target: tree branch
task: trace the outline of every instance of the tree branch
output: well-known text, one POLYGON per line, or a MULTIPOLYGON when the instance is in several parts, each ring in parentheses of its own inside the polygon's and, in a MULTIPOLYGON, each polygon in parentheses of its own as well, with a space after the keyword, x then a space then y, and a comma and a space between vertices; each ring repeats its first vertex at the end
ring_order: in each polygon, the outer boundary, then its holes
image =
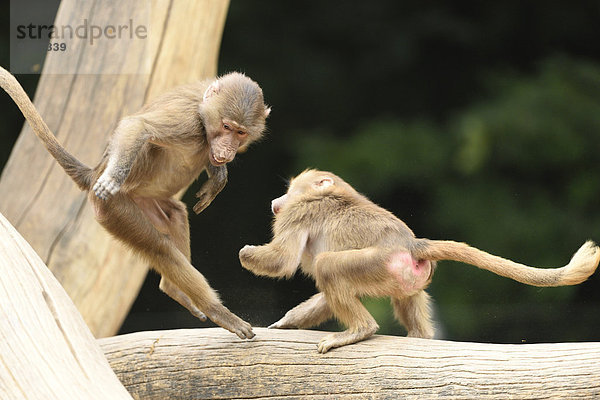
POLYGON ((271 399, 275 398, 298 399, 417 399, 442 398, 488 399, 525 398, 594 398, 600 396, 600 343, 519 344, 512 345, 465 343, 386 336, 376 336, 363 342, 331 351, 323 355, 317 353, 317 344, 324 332, 297 330, 272 330, 255 327, 256 339, 244 342, 221 328, 143 332, 103 339, 99 341, 112 367, 133 396, 142 399, 191 399, 195 398, 226 399, 271 399))

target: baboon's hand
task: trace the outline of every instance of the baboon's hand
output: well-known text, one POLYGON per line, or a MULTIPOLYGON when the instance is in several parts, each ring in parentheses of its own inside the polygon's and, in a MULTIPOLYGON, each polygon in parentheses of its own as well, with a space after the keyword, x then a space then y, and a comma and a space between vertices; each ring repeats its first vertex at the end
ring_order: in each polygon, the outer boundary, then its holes
POLYGON ((196 193, 196 197, 199 199, 195 205, 194 204, 193 211, 198 214, 211 204, 214 199, 218 193, 211 192, 208 187, 202 187, 200 191, 196 193))
POLYGON ((245 245, 239 252, 239 259, 242 266, 246 269, 250 271, 252 271, 252 266, 251 259, 255 252, 255 249, 259 246, 249 245, 245 245))
POLYGON ((227 182, 227 169, 225 165, 219 167, 209 166, 207 171, 209 174, 209 178, 195 195, 200 200, 193 206, 193 211, 198 214, 208 207, 225 186, 227 182))
POLYGON ((97 197, 103 200, 106 200, 113 195, 118 192, 121 186, 121 182, 111 176, 105 171, 99 178, 94 185, 92 189, 97 197))
POLYGON ((249 258, 253 255, 254 251, 258 246, 252 245, 245 245, 239 252, 239 258, 245 260, 249 258))

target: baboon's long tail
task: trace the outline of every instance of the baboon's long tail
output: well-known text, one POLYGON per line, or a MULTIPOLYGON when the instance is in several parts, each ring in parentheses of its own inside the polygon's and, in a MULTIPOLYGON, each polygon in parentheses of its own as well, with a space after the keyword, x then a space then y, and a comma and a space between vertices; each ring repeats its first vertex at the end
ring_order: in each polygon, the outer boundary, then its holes
POLYGON ((21 86, 14 76, 4 68, 0 67, 0 85, 11 97, 18 106, 38 137, 39 137, 49 152, 57 161, 65 171, 75 182, 81 190, 87 190, 91 187, 92 170, 78 160, 64 149, 50 130, 21 86))
POLYGON ((600 248, 596 246, 594 242, 588 241, 581 246, 566 266, 558 268, 536 268, 517 263, 485 252, 464 243, 423 239, 418 239, 415 247, 412 252, 415 258, 430 260, 452 260, 467 263, 528 285, 544 287, 571 285, 579 284, 587 279, 596 269, 600 260, 600 248))

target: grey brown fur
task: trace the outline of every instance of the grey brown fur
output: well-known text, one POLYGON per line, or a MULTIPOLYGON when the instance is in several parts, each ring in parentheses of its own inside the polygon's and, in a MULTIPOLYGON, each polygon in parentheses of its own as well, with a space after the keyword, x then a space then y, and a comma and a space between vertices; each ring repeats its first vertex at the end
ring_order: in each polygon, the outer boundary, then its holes
POLYGON ((307 170, 292 180, 286 194, 271 203, 275 215, 272 241, 262 246, 246 246, 239 251, 240 262, 247 269, 258 275, 273 277, 289 277, 295 273, 299 265, 303 272, 315 279, 319 293, 286 313, 272 328, 309 328, 335 317, 349 328, 345 331, 325 336, 317 346, 320 353, 370 337, 379 327, 360 301, 361 296, 391 296, 395 316, 407 328, 409 336, 431 338, 434 333, 429 310, 430 298, 424 290, 431 281, 437 260, 452 260, 465 262, 526 284, 537 286, 556 286, 577 284, 588 278, 596 269, 600 260, 600 249, 591 241, 586 242, 575 254, 568 265, 561 268, 545 269, 529 267, 485 252, 461 243, 416 238, 406 224, 389 212, 373 203, 336 175, 325 171, 307 170))
POLYGON ((160 288, 200 319, 209 319, 242 338, 250 338, 254 336, 250 325, 236 316, 223 306, 216 293, 201 274, 190 264, 189 226, 185 204, 173 197, 190 184, 205 170, 209 177, 196 195, 199 199, 193 209, 197 214, 210 204, 227 182, 227 165, 237 153, 262 136, 270 109, 265 106, 262 91, 257 83, 242 74, 231 73, 214 80, 206 80, 177 88, 160 96, 136 113, 120 121, 98 166, 91 168, 84 165, 66 151, 55 138, 16 79, 6 69, 0 68, 0 85, 13 99, 50 153, 82 190, 88 191, 88 197, 98 221, 114 236, 129 246, 162 275, 160 288))

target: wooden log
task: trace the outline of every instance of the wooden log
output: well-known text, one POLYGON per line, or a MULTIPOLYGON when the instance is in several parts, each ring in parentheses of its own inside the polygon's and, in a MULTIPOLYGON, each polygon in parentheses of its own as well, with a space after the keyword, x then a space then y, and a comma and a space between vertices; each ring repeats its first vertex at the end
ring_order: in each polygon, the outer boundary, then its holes
POLYGON ((111 369, 95 339, 66 293, 40 258, 4 217, 0 215, 0 399, 61 399, 132 399, 111 369))
POLYGON ((317 353, 316 344, 327 333, 314 331, 255 328, 256 338, 250 341, 241 341, 223 329, 207 328, 203 329, 144 332, 102 339, 99 342, 112 367, 134 398, 139 399, 297 399, 424 399, 436 398, 455 399, 501 399, 518 398, 555 399, 596 398, 600 397, 600 343, 521 344, 517 345, 468 343, 385 336, 375 336, 371 339, 322 354, 317 353))
MULTIPOLYGON (((86 164, 93 166, 99 161, 109 136, 120 118, 137 110, 148 99, 176 85, 215 75, 218 51, 229 0, 193 0, 113 1, 87 2, 63 0, 55 20, 55 26, 76 25, 86 18, 90 25, 108 26, 122 15, 144 14, 151 7, 148 41, 143 48, 138 47, 143 41, 132 41, 130 46, 117 52, 110 46, 113 42, 107 40, 94 42, 94 50, 78 41, 70 42, 68 52, 49 53, 43 71, 76 71, 68 75, 50 75, 42 73, 34 101, 41 115, 66 149, 86 164), (103 73, 85 74, 96 70, 103 73)), ((93 333, 99 337, 116 334, 147 275, 147 267, 113 239, 96 223, 85 197, 50 156, 26 122, 0 179, 0 210, 26 239, 54 273, 76 305, 93 333)))

